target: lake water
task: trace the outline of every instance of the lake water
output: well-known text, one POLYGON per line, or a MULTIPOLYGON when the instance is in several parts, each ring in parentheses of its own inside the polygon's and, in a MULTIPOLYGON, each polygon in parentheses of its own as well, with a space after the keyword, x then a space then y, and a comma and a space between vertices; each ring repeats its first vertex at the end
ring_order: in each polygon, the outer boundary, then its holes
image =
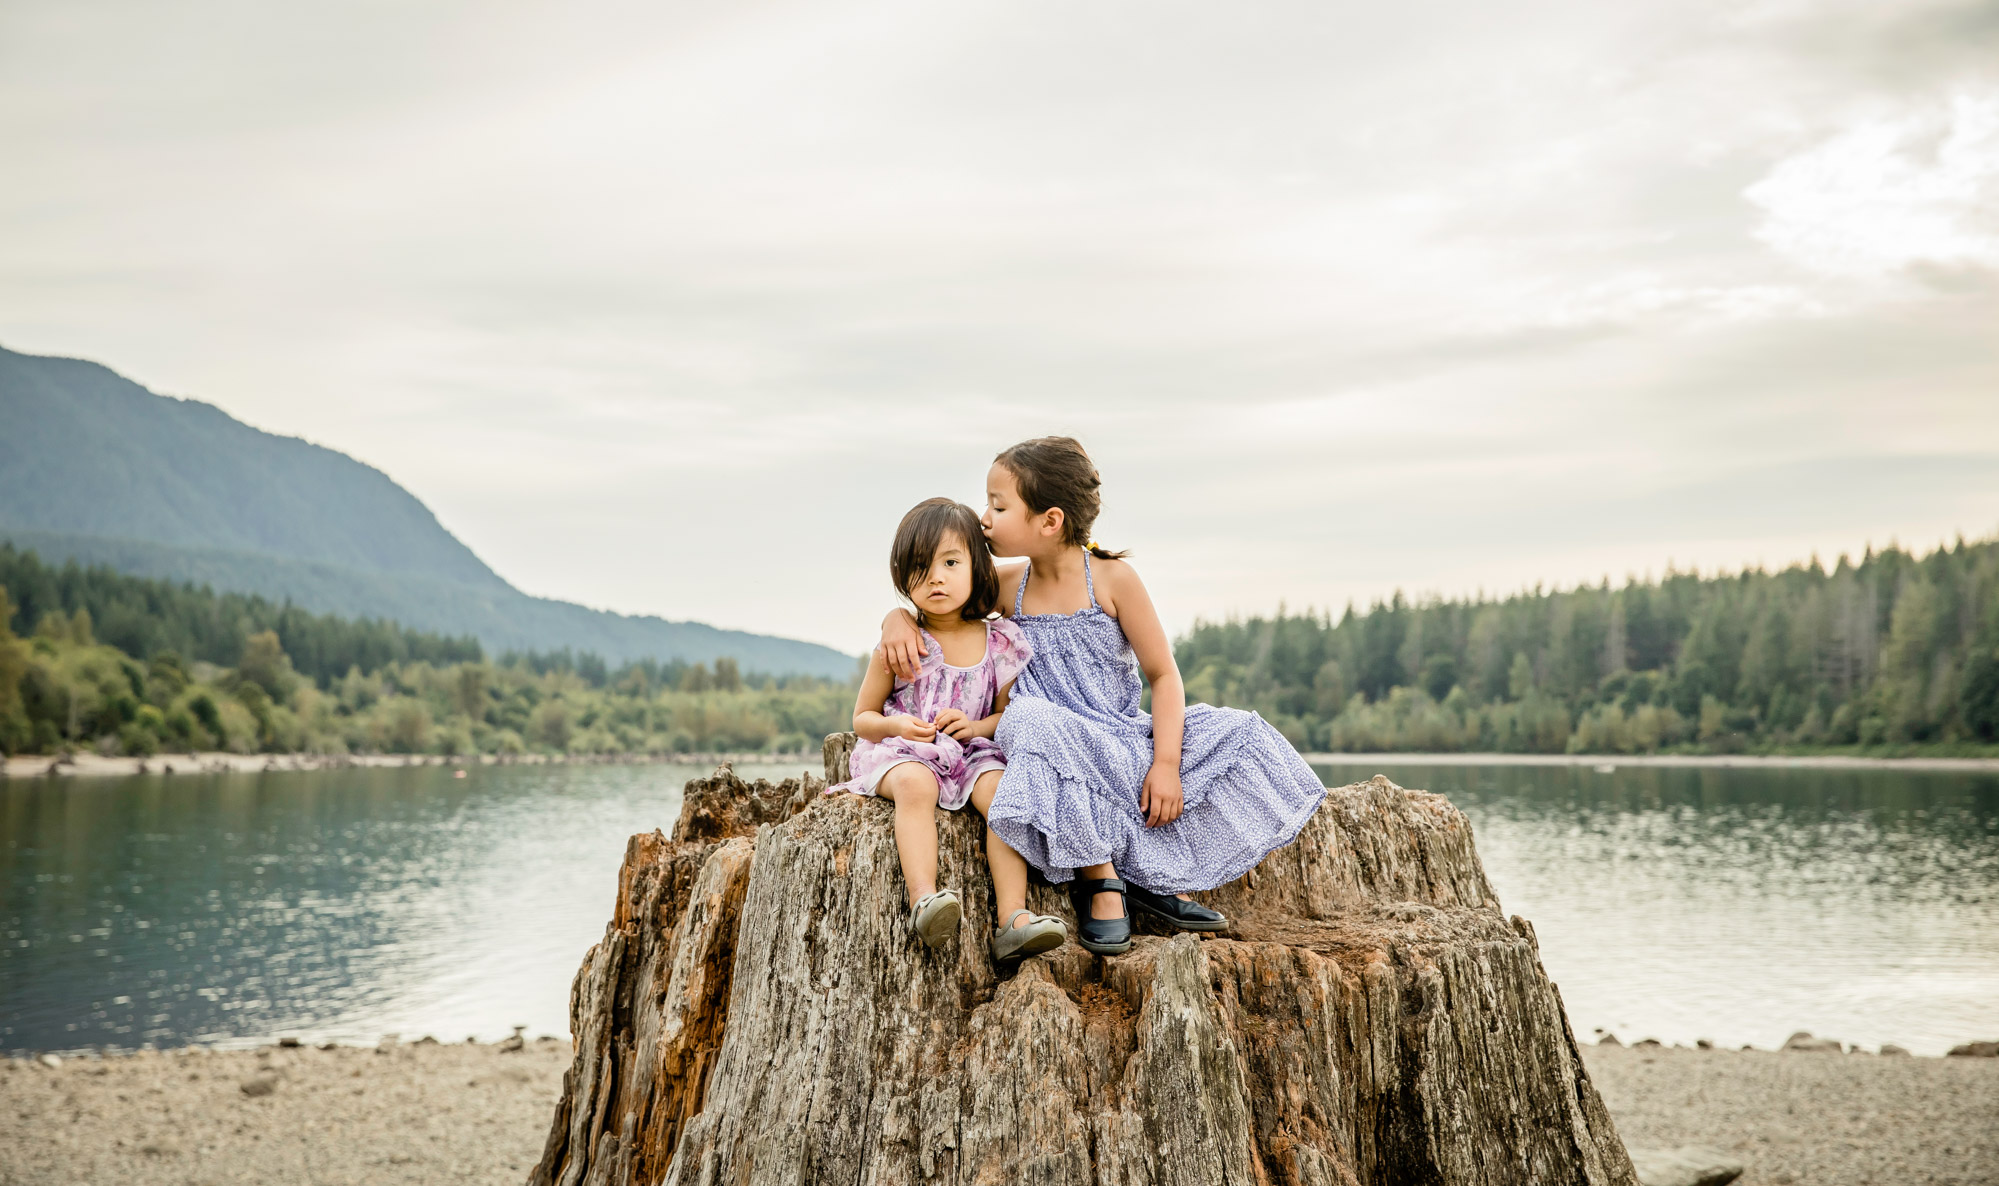
MULTIPOLYGON (((371 1044, 381 1035, 496 1038, 523 1024, 531 1034, 564 1033, 570 977, 610 916, 625 837, 677 819, 681 784, 706 770, 670 766, 475 767, 461 780, 439 767, 0 783, 0 1051, 204 1043, 241 1046, 281 1036, 371 1044)), ((1580 1038, 1606 1027, 1623 1037, 1773 1046, 1795 1029, 1937 1055, 1958 1041, 1999 1037, 1999 777, 1948 774, 1663 768, 1397 766, 1382 770, 1403 784, 1445 792, 1472 818, 1482 858, 1507 911, 1531 918, 1580 1038)), ((1370 776, 1375 768, 1323 767, 1331 784, 1370 776)), ((801 767, 744 767, 745 776, 780 777, 801 767)))

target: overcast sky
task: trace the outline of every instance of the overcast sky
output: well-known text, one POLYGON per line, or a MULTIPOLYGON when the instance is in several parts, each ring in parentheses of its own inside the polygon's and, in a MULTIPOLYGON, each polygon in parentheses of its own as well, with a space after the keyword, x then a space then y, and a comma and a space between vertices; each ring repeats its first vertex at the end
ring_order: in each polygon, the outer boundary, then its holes
POLYGON ((1999 3, 1590 2, 807 4, 9 0, 0 15, 0 345, 94 358, 159 391, 209 400, 254 425, 338 448, 389 472, 505 576, 532 593, 864 648, 887 601, 886 542, 903 509, 939 492, 978 503, 990 455, 1026 435, 1080 435, 1107 477, 1102 540, 1132 549, 1169 622, 1427 591, 1505 590, 1690 566, 1727 568, 1999 530, 1999 3))

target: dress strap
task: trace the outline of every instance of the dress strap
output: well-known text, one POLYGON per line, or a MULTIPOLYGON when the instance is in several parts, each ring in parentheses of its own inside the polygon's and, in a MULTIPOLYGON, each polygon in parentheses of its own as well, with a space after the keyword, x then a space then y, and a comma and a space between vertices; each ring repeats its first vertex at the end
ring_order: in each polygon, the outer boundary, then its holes
POLYGON ((1023 569, 1023 573, 1017 589, 1013 615, 1017 617, 1021 615, 1023 603, 1025 587, 1031 573, 1031 561, 1027 561, 1023 569))
POLYGON ((1091 571, 1089 550, 1084 548, 1084 559, 1086 583, 1086 589, 1088 593, 1091 608, 1100 608, 1094 594, 1094 586, 1091 571))

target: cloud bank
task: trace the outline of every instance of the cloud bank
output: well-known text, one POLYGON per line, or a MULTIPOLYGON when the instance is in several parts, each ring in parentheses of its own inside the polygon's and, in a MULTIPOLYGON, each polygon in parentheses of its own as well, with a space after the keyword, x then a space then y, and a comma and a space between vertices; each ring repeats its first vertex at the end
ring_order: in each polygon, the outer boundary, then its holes
POLYGON ((1915 544, 1999 525, 1999 4, 1985 3, 1419 3, 1400 7, 1161 4, 582 4, 70 4, 25 0, 1 11, 0 343, 103 360, 159 390, 201 396, 254 423, 343 449, 397 476, 502 573, 533 593, 862 647, 886 600, 885 543, 902 509, 935 492, 977 501, 990 454, 1026 434, 1075 432, 1107 473, 1103 537, 1133 548, 1169 619, 1369 600, 1397 588, 1460 592, 1682 567, 1777 563, 1896 537, 1915 544))

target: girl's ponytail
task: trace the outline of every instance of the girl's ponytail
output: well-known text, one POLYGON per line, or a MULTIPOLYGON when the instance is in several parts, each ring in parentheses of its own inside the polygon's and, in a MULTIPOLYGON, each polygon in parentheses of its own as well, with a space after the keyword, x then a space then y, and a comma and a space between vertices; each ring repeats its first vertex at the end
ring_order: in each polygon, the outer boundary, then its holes
POLYGON ((1022 499, 1036 515, 1055 508, 1063 512, 1065 542, 1086 548, 1092 556, 1102 559, 1122 559, 1130 553, 1106 549, 1092 537, 1091 530, 1102 506, 1099 491, 1101 484, 1099 473, 1080 443, 1071 437, 1053 436, 1024 441, 1000 453, 994 460, 1014 476, 1022 499))

